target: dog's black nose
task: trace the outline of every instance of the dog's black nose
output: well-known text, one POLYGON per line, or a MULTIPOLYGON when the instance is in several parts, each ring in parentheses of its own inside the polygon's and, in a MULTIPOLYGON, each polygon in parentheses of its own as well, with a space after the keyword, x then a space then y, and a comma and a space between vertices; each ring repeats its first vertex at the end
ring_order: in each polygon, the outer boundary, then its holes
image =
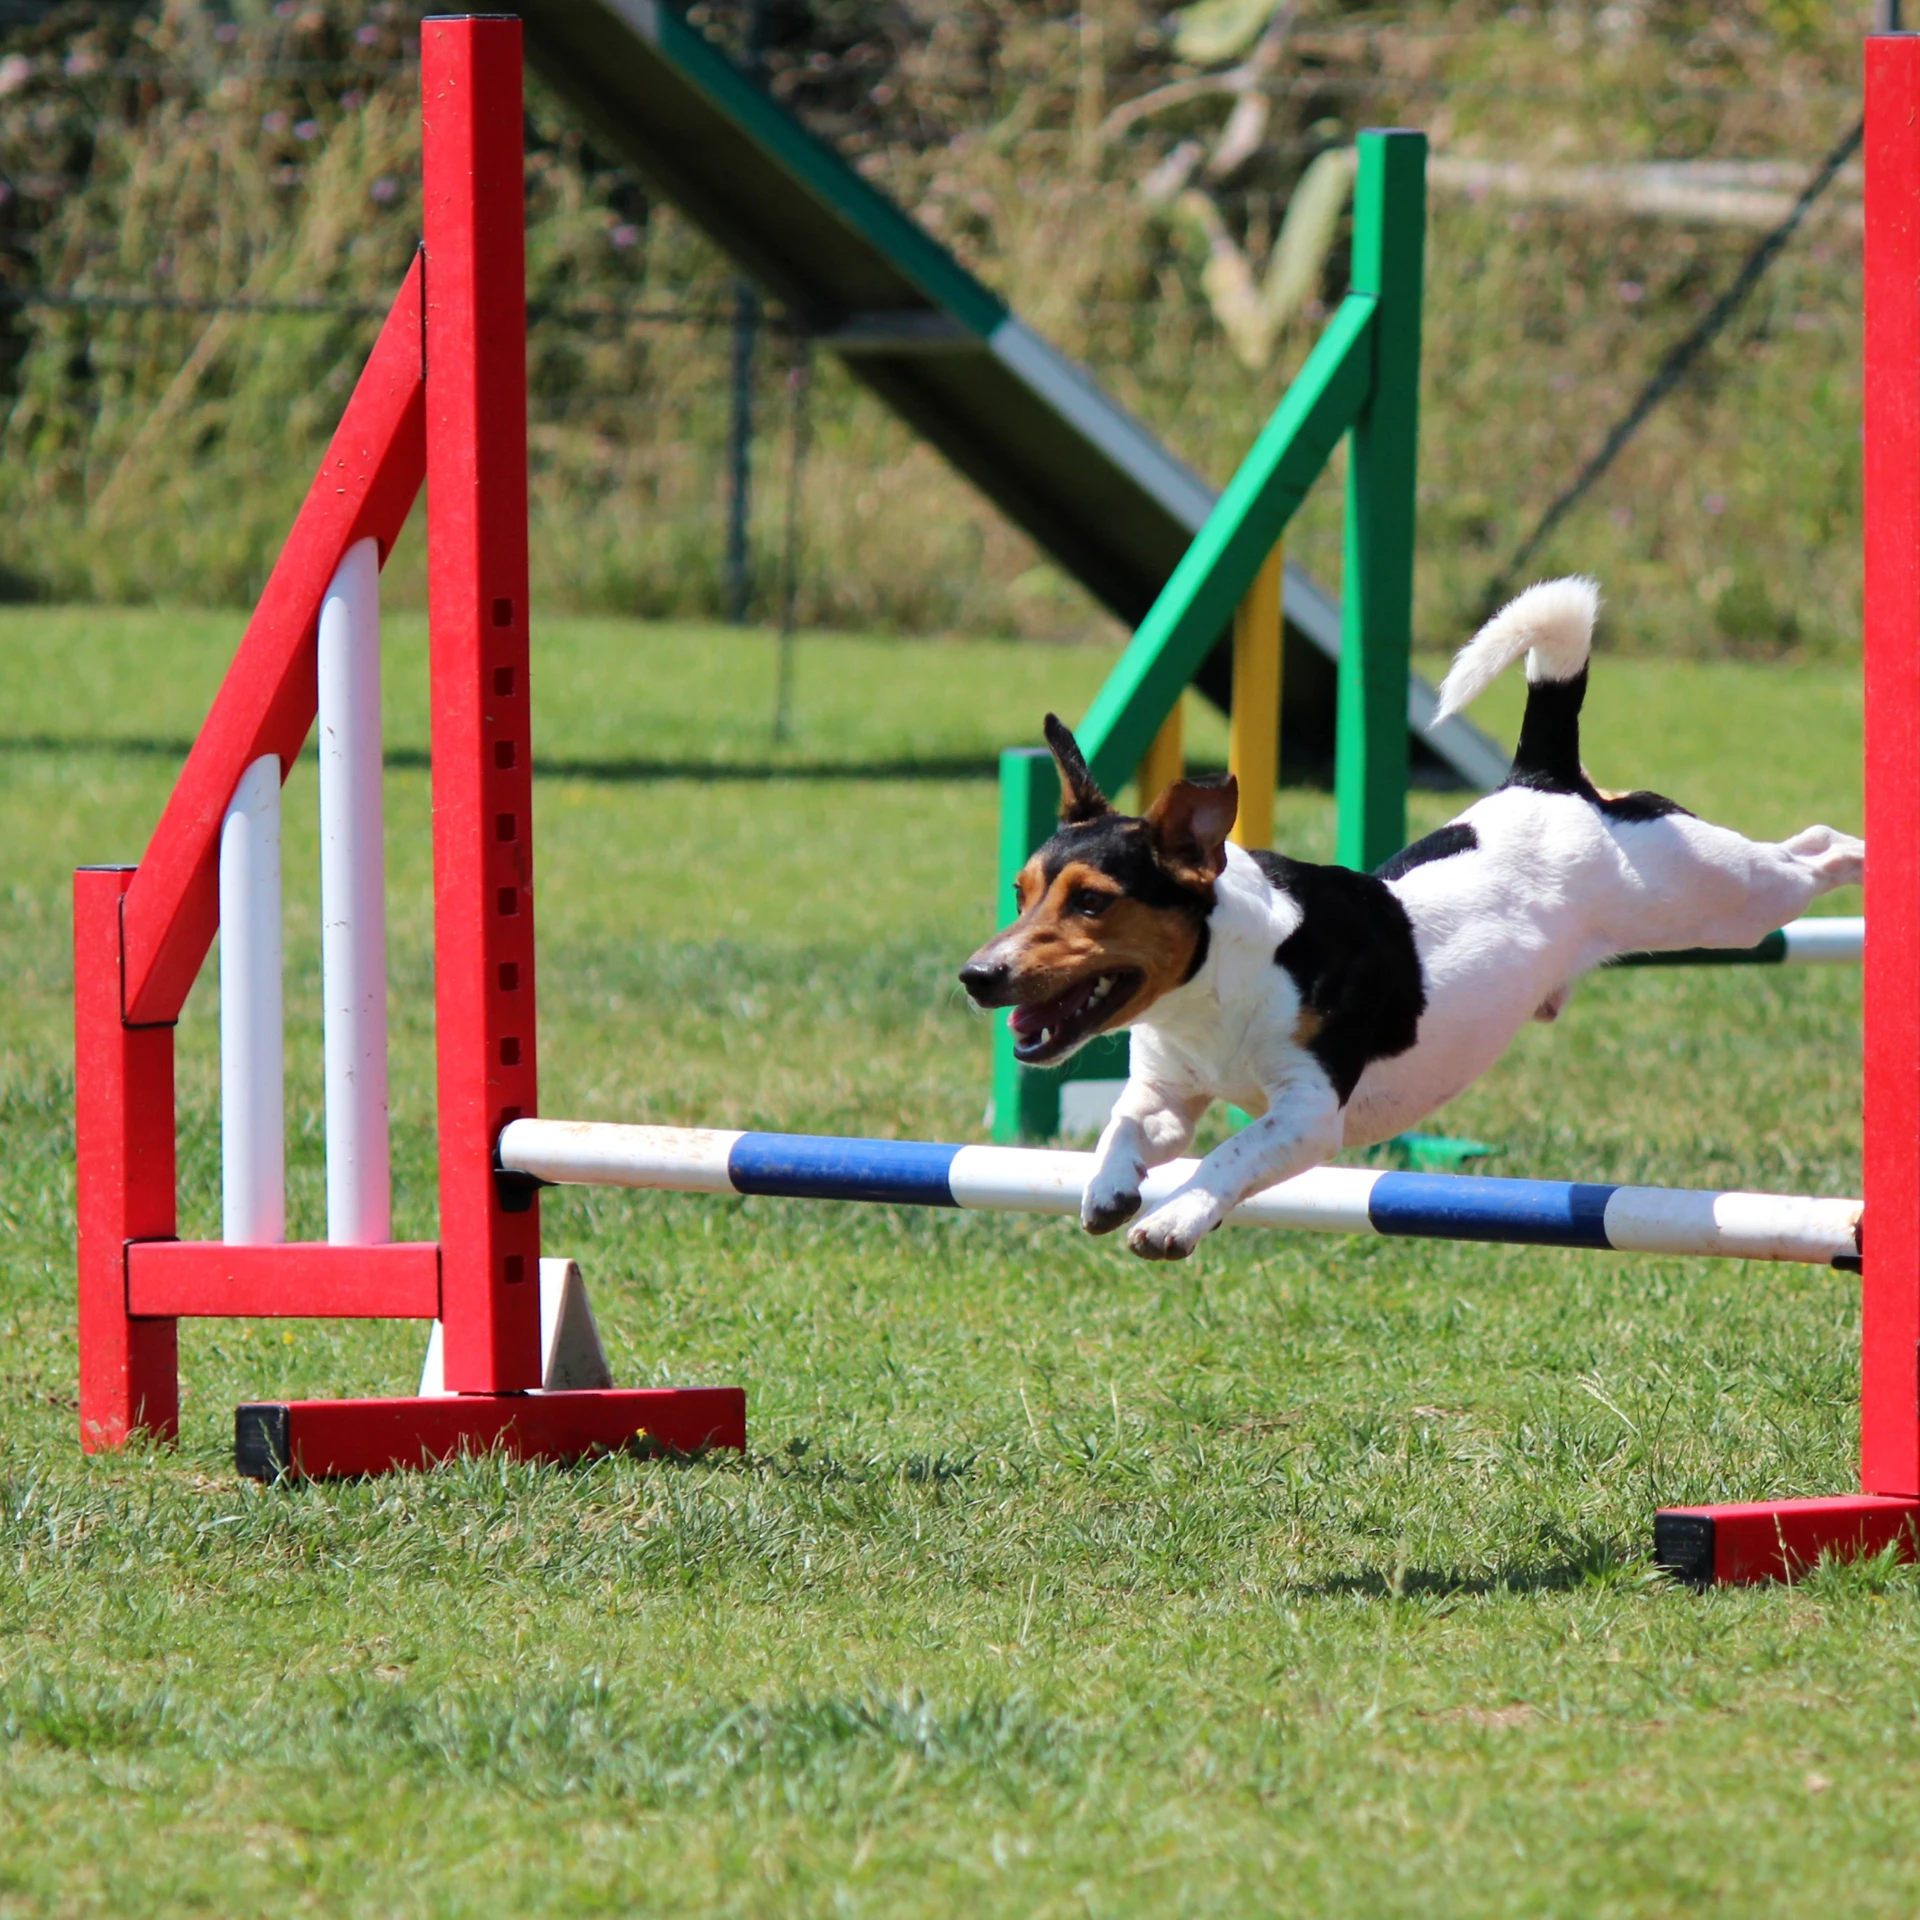
POLYGON ((1010 969, 1003 962, 986 962, 976 957, 964 965, 957 976, 976 1004, 985 1007, 996 1005, 1008 982, 1010 969))

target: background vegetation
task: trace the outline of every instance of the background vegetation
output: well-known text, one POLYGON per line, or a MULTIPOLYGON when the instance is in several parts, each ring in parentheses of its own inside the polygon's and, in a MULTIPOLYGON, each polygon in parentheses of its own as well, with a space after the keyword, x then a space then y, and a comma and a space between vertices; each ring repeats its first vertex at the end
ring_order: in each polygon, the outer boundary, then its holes
MULTIPOLYGON (((1856 115, 1864 8, 1772 0, 1626 0, 1498 7, 1472 0, 1367 10, 1315 0, 1275 17, 1254 85, 1220 35, 1248 5, 1216 0, 1173 21, 1145 0, 781 1, 769 10, 768 83, 1211 479, 1222 481, 1283 388, 1345 275, 1338 236, 1311 297, 1250 366, 1215 317, 1221 260, 1257 278, 1302 170, 1369 123, 1425 126, 1442 154, 1571 166, 1664 159, 1771 160, 1808 168, 1856 115), (1168 188, 1169 165, 1207 187, 1211 228, 1168 188)), ((73 0, 0 52, 0 265, 13 298, 0 366, 0 561, 15 595, 241 605, 256 589, 418 230, 412 14, 392 0, 175 0, 141 13, 73 0), (328 311, 270 316, 102 306, 109 297, 330 302, 328 311)), ((1538 561, 1600 572, 1616 607, 1613 640, 1662 652, 1846 653, 1856 645, 1858 230, 1842 211, 1809 226, 1735 325, 1538 561)), ((729 267, 640 182, 609 166, 536 88, 530 160, 538 592, 545 607, 685 615, 718 605, 729 267)), ((1430 646, 1456 639, 1492 575, 1675 338, 1723 286, 1754 237, 1741 228, 1436 190, 1430 230, 1419 627, 1430 646)), ((822 355, 802 508, 801 619, 814 626, 1112 637, 1101 614, 822 355)), ((781 334, 761 359, 756 546, 761 607, 775 601, 797 342, 781 334)), ((1324 485, 1297 544, 1317 574, 1338 584, 1337 509, 1324 485)), ((737 45, 742 7, 712 4, 696 17, 737 45)), ((419 598, 418 550, 404 550, 393 590, 419 598)))

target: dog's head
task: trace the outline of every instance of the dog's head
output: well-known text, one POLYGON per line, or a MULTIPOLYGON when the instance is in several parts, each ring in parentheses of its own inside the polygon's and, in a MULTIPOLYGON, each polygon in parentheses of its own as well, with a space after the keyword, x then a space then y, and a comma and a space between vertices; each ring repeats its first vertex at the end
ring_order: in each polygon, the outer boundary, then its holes
POLYGON ((983 1008, 1011 1006, 1016 1058, 1029 1065, 1056 1064, 1097 1034, 1134 1021, 1166 992, 1190 979, 1206 958, 1206 925, 1238 805, 1235 780, 1175 782, 1140 818, 1115 812, 1092 778, 1072 733, 1051 713, 1044 727, 1063 785, 1059 828, 1025 865, 1016 882, 1018 918, 970 958, 958 976, 975 1003, 983 1008))

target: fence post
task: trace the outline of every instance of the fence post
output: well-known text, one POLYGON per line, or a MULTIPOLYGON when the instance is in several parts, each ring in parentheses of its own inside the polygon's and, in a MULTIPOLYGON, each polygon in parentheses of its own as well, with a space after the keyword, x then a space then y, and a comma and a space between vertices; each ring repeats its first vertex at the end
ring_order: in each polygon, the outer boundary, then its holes
POLYGON ((1232 705, 1230 719, 1229 766, 1239 785, 1238 815, 1231 837, 1242 848, 1269 848, 1273 845, 1275 792, 1278 776, 1283 634, 1282 603, 1284 545, 1277 543, 1236 610, 1233 633, 1232 705))
POLYGON ((1342 642, 1336 746, 1337 861, 1369 871, 1404 845, 1408 767, 1407 688, 1410 655, 1425 203, 1426 137, 1415 131, 1387 130, 1360 134, 1350 286, 1378 302, 1372 332, 1373 368, 1369 395, 1351 430, 1345 521, 1342 642))

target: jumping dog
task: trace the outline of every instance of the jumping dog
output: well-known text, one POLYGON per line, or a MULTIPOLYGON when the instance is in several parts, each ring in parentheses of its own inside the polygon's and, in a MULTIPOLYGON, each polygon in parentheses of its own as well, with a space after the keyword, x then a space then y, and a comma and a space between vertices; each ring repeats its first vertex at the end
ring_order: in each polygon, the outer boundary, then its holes
POLYGON ((1018 918, 970 958, 958 977, 978 1007, 1009 1007, 1018 1060, 1056 1066, 1098 1033, 1131 1028, 1131 1074, 1101 1137, 1080 1212, 1086 1230, 1103 1235, 1135 1219, 1145 1172, 1184 1153, 1208 1104, 1225 1098, 1255 1117, 1126 1235, 1130 1249, 1148 1259, 1182 1259, 1247 1196, 1336 1156, 1403 1132, 1462 1091, 1496 1061, 1526 1019, 1554 1020, 1577 977, 1618 954, 1647 949, 1751 945, 1830 891, 1862 880, 1863 842, 1818 824, 1779 844, 1755 843, 1655 793, 1601 791, 1581 767, 1579 725, 1599 593, 1593 581, 1573 577, 1533 586, 1491 619, 1457 656, 1441 688, 1439 717, 1461 710, 1524 653, 1529 694, 1507 783, 1369 875, 1230 844, 1238 803, 1235 779, 1179 781, 1136 818, 1115 811, 1092 778, 1070 730, 1049 714, 1045 733, 1063 782, 1060 826, 1018 875, 1018 918))

